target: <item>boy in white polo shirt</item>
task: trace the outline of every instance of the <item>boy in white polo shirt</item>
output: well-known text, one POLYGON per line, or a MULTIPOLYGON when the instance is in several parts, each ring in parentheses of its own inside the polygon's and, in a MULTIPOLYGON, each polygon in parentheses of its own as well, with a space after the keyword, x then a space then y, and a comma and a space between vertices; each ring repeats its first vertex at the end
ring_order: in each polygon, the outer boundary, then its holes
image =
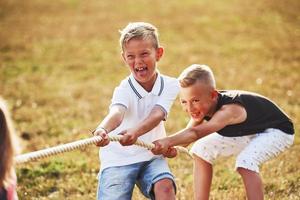
POLYGON ((176 79, 160 74, 157 69, 157 63, 162 57, 164 50, 159 44, 157 29, 152 24, 141 22, 129 23, 121 32, 120 42, 122 49, 122 56, 125 62, 129 67, 131 74, 123 80, 119 86, 115 89, 108 114, 95 130, 93 135, 100 135, 104 139, 96 145, 102 147, 100 153, 101 166, 99 182, 97 194, 98 199, 109 200, 116 200, 120 199, 124 200, 131 199, 135 183, 147 198, 156 199, 175 199, 175 185, 174 178, 164 158, 160 156, 153 155, 152 152, 146 149, 132 144, 138 139, 143 141, 149 143, 166 136, 165 130, 163 122, 166 118, 171 106, 177 95, 179 90, 179 84, 176 79), (120 143, 114 142, 109 143, 107 134, 112 135, 122 134, 123 136, 120 143))

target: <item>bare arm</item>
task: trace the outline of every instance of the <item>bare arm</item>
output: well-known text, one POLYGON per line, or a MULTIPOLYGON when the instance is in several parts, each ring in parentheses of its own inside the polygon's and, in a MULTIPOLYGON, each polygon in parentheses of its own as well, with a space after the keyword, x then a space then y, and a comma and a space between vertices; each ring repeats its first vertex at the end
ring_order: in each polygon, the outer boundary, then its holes
POLYGON ((123 119, 126 109, 124 106, 119 105, 116 105, 112 106, 108 114, 99 125, 98 127, 102 127, 106 129, 108 133, 109 132, 110 132, 117 128, 121 123, 123 119))
POLYGON ((112 106, 108 114, 98 126, 96 129, 93 133, 95 135, 100 135, 103 139, 103 140, 95 145, 99 146, 104 146, 108 144, 109 142, 109 140, 107 134, 118 127, 121 123, 123 119, 126 109, 124 106, 117 105, 113 105, 115 106, 112 106))
POLYGON ((246 110, 241 106, 237 104, 227 104, 229 105, 224 105, 221 109, 217 111, 209 121, 205 123, 201 123, 201 124, 194 127, 189 128, 179 132, 169 137, 170 145, 171 146, 180 145, 178 144, 186 143, 190 143, 195 141, 205 136, 214 132, 216 132, 221 129, 228 125, 237 124, 242 122, 246 119, 247 115, 246 110))
POLYGON ((125 130, 121 133, 123 136, 120 142, 123 145, 131 145, 136 141, 138 137, 148 132, 158 125, 163 119, 164 119, 165 115, 164 111, 159 107, 161 106, 155 106, 150 113, 147 118, 146 118, 136 126, 130 129, 126 130, 125 130))
POLYGON ((237 104, 229 104, 224 106, 219 110, 218 110, 208 122, 202 123, 193 127, 187 128, 180 131, 170 136, 160 140, 155 141, 156 147, 152 151, 153 153, 158 154, 164 153, 172 146, 188 144, 214 132, 216 132, 221 129, 228 125, 237 124, 242 122, 246 119, 247 115, 246 110, 241 106, 237 104))
MULTIPOLYGON (((180 130, 183 131, 190 128, 200 125, 200 124, 205 122, 203 119, 201 122, 197 122, 192 119, 191 118, 186 127, 187 128, 180 130)), ((191 143, 183 143, 185 144, 180 144, 180 146, 186 147, 191 143)))

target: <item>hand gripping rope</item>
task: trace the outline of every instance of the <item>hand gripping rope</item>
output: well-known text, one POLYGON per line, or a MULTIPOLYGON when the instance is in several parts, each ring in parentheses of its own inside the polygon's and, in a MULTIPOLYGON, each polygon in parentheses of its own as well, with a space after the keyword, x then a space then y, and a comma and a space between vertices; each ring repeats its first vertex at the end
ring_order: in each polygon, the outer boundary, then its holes
MULTIPOLYGON (((45 149, 40 150, 33 152, 20 155, 16 156, 14 161, 18 164, 24 163, 37 160, 37 159, 49 157, 53 155, 71 151, 77 149, 82 148, 89 145, 94 144, 101 141, 103 139, 99 136, 95 136, 90 138, 80 140, 73 142, 52 147, 45 149)), ((148 149, 149 150, 150 150, 155 147, 155 145, 151 143, 151 144, 146 143, 140 140, 137 140, 134 144, 148 149)), ((186 148, 180 146, 176 146, 177 151, 181 153, 187 154, 188 156, 192 157, 192 156, 186 148)), ((116 135, 118 136, 109 136, 110 141, 120 141, 120 140, 122 136, 116 135)))

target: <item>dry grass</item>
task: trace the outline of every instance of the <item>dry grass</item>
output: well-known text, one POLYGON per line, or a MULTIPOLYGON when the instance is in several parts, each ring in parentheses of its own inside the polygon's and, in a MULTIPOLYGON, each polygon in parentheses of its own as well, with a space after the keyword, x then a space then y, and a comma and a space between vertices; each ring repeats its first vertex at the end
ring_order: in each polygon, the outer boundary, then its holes
MULTIPOLYGON (((299 1, 295 0, 286 1, 272 0, 253 1, 247 0, 212 1, 204 0, 171 1, 147 0, 86 1, 70 0, 45 1, 31 0, 25 1, 1 0, 0 8, 0 93, 8 100, 16 126, 22 139, 23 151, 27 152, 87 137, 89 133, 106 114, 113 89, 128 72, 120 57, 118 42, 118 30, 131 21, 147 21, 156 25, 160 31, 161 42, 165 49, 165 56, 159 65, 160 71, 169 75, 177 76, 183 68, 192 63, 204 63, 210 65, 216 73, 218 88, 251 90, 264 94, 279 104, 291 117, 295 121, 296 137, 295 145, 283 154, 265 164, 260 171, 265 182, 265 199, 300 199, 299 151, 300 95, 299 74, 300 52, 299 1)), ((18 192, 21 199, 95 199, 97 182, 96 177, 99 166, 96 148, 91 147, 40 161, 18 166, 18 192)), ((233 170, 234 158, 217 162, 214 172, 211 199, 245 199, 244 191, 240 177, 233 170)), ((193 198, 192 180, 192 161, 184 156, 169 160, 177 181, 178 191, 177 198, 181 200, 193 198)), ((168 132, 172 133, 185 126, 187 118, 176 101, 166 125, 168 132)), ((144 199, 136 190, 133 199, 144 199)))

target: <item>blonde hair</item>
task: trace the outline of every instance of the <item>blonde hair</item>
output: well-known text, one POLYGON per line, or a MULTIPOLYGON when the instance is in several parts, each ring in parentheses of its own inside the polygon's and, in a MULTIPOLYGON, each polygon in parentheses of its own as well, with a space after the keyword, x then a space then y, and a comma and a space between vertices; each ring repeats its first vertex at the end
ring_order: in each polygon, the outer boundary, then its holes
POLYGON ((0 188, 2 187, 6 188, 8 185, 12 183, 15 178, 14 163, 14 156, 16 155, 17 151, 16 147, 17 147, 15 135, 15 131, 13 127, 11 119, 4 100, 0 97, 0 155, 1 153, 0 160, 0 188))
POLYGON ((194 84, 195 82, 200 81, 206 84, 214 89, 216 88, 216 85, 213 73, 211 69, 206 65, 194 64, 192 64, 192 65, 188 67, 182 72, 178 78, 181 87, 188 87, 194 84))
POLYGON ((147 39, 151 39, 153 43, 154 48, 157 49, 159 46, 158 32, 156 27, 149 23, 143 22, 132 22, 134 23, 129 23, 124 29, 119 31, 121 35, 120 38, 120 44, 123 51, 125 46, 131 39, 143 39, 143 40, 147 39))

